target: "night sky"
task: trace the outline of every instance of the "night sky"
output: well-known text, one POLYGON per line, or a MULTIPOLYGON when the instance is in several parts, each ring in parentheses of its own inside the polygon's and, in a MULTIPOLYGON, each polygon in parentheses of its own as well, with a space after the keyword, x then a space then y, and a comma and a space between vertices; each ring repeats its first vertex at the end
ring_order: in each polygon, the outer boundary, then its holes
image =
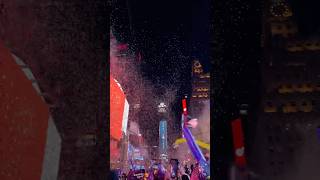
POLYGON ((205 65, 206 70, 210 67, 208 60, 208 39, 209 33, 208 29, 209 23, 209 13, 210 9, 208 5, 209 1, 205 0, 193 2, 189 1, 162 1, 152 2, 144 0, 140 1, 130 1, 130 3, 125 2, 125 0, 119 0, 115 6, 119 7, 112 19, 119 19, 114 25, 118 39, 129 43, 139 51, 141 51, 148 68, 157 63, 157 67, 154 67, 161 72, 164 67, 168 68, 168 64, 175 66, 172 62, 175 61, 181 61, 181 63, 192 60, 192 57, 198 57, 205 65), (161 57, 161 61, 154 61, 155 57, 161 57), (179 57, 181 54, 187 57, 184 61, 182 57, 179 57))

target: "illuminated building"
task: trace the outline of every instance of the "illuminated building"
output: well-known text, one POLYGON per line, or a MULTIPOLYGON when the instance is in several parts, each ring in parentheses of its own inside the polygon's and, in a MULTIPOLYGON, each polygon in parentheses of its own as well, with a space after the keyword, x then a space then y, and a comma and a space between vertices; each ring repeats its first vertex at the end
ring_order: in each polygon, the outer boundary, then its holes
POLYGON ((204 105, 204 103, 209 101, 210 99, 210 73, 204 73, 203 70, 202 66, 198 60, 194 60, 196 61, 193 61, 192 70, 192 95, 190 99, 190 104, 192 104, 190 107, 190 111, 192 115, 192 116, 197 117, 200 115, 202 108, 204 105))
MULTIPOLYGON (((190 114, 192 118, 197 118, 199 123, 196 128, 191 129, 193 135, 197 140, 201 140, 208 144, 210 144, 210 136, 209 138, 210 130, 210 73, 204 73, 203 70, 202 66, 198 60, 194 60, 192 66, 192 94, 190 98, 190 105, 188 106, 190 110, 190 114)), ((207 150, 203 149, 203 153, 207 153, 211 150, 207 150)))
POLYGON ((319 149, 313 147, 317 142, 316 128, 320 123, 318 103, 320 76, 319 72, 320 64, 318 60, 320 56, 320 41, 317 39, 305 39, 300 37, 296 24, 292 17, 292 12, 289 4, 285 1, 277 2, 266 2, 264 18, 263 46, 264 50, 264 61, 261 67, 263 89, 262 90, 262 98, 258 121, 256 139, 254 151, 256 151, 255 157, 252 158, 256 160, 255 171, 261 176, 261 180, 266 180, 271 179, 276 180, 284 178, 284 174, 290 175, 284 179, 291 179, 296 175, 295 169, 299 169, 299 176, 294 178, 300 179, 309 178, 311 172, 316 177, 320 176, 315 169, 309 167, 313 162, 311 157, 307 160, 302 158, 308 156, 316 156, 319 149))

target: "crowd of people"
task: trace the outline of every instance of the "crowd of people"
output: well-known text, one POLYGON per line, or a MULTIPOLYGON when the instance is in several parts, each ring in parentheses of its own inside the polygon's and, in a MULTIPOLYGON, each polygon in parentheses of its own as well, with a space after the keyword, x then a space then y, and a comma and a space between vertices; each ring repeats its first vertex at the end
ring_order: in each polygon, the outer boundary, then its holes
POLYGON ((112 179, 125 180, 203 180, 210 179, 210 177, 206 176, 203 170, 199 164, 197 163, 189 165, 179 166, 172 165, 172 164, 168 165, 164 165, 161 163, 154 163, 153 165, 146 169, 141 169, 133 170, 135 169, 130 169, 128 173, 123 172, 119 171, 118 172, 114 171, 114 174, 112 179))

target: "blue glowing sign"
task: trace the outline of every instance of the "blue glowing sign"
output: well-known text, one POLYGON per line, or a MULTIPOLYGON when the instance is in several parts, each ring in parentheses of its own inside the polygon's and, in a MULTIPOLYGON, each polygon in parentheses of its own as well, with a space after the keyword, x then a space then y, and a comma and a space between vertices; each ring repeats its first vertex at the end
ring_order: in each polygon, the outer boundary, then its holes
POLYGON ((160 121, 159 132, 159 148, 160 154, 167 154, 167 121, 163 120, 160 121))

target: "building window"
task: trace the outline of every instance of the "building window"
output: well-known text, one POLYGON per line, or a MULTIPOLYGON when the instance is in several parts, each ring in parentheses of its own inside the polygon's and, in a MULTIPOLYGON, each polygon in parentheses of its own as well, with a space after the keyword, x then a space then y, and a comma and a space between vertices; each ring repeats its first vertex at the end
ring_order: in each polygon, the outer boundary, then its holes
POLYGON ((207 88, 197 88, 196 91, 199 92, 206 92, 210 90, 207 88))
POLYGON ((286 85, 280 85, 279 89, 278 87, 278 92, 281 94, 290 93, 294 92, 293 86, 290 84, 286 85))
POLYGON ((194 73, 199 74, 203 72, 202 69, 196 68, 194 69, 194 73))
POLYGON ((289 103, 288 103, 282 106, 282 109, 284 113, 290 113, 297 112, 297 106, 295 102, 291 102, 289 103))

